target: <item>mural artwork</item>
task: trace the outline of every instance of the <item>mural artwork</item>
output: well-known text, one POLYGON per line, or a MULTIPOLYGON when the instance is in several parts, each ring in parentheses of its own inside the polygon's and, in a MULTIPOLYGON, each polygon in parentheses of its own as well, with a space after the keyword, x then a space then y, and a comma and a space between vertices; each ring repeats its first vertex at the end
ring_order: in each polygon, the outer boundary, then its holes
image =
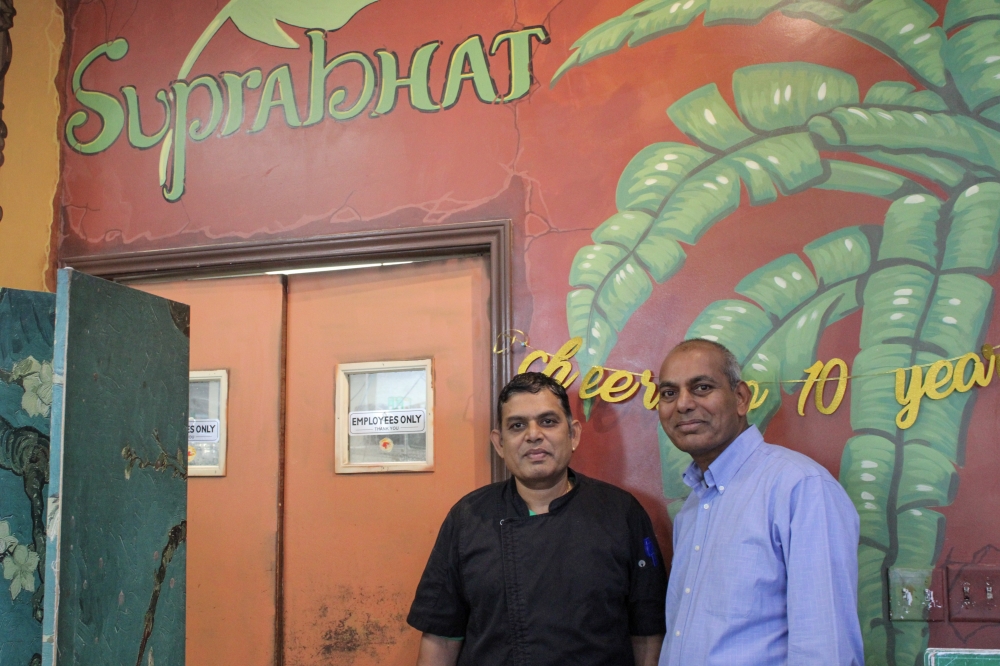
POLYGON ((63 268, 59 273, 55 340, 51 480, 48 498, 48 544, 45 569, 57 572, 58 584, 45 588, 42 663, 48 666, 103 666, 107 664, 184 664, 185 632, 186 474, 189 311, 186 306, 63 268))
POLYGON ((52 294, 0 289, 0 564, 3 574, 0 584, 0 666, 37 666, 41 663, 42 605, 45 575, 45 500, 49 470, 49 417, 52 399, 52 365, 55 298, 52 294))
MULTIPOLYGON (((680 475, 688 462, 661 433, 654 413, 655 371, 667 350, 686 336, 717 340, 734 349, 756 391, 752 419, 771 441, 810 455, 838 476, 861 515, 859 612, 870 666, 913 666, 927 645, 982 648, 1000 641, 998 623, 893 621, 887 592, 891 569, 938 570, 959 563, 1000 564, 1000 493, 996 485, 1000 391, 993 348, 1000 346, 1000 310, 994 306, 1000 239, 1000 4, 995 0, 568 0, 457 2, 233 0, 229 3, 107 1, 70 7, 65 77, 59 256, 69 262, 122 253, 298 239, 495 219, 511 220, 513 325, 531 337, 533 350, 514 345, 515 364, 548 365, 573 387, 574 407, 588 417, 574 468, 631 490, 649 511, 664 551, 669 552, 671 519, 687 492, 680 475)), ((170 441, 147 428, 118 441, 133 481, 174 474, 170 441)))
MULTIPOLYGON (((922 3, 894 0, 871 2, 776 2, 772 0, 646 0, 582 36, 555 77, 597 58, 682 29, 701 14, 706 24, 758 22, 774 11, 814 21, 880 49, 921 84, 880 80, 862 93, 851 73, 803 62, 780 62, 737 69, 732 78, 733 109, 713 82, 689 93, 666 109, 670 120, 690 138, 690 143, 660 142, 641 150, 622 173, 615 197, 618 212, 598 227, 572 263, 567 311, 570 333, 585 340, 578 357, 582 372, 605 361, 634 311, 684 264, 686 249, 740 206, 741 182, 752 205, 761 206, 812 187, 891 199, 883 225, 845 226, 755 270, 733 287, 739 297, 709 303, 685 334, 725 343, 742 361, 745 377, 772 391, 750 419, 763 430, 781 405, 779 386, 792 395, 816 359, 819 340, 827 326, 862 309, 860 349, 851 369, 855 377, 851 401, 852 438, 846 443, 839 476, 862 518, 859 606, 868 664, 913 664, 920 660, 929 634, 925 622, 890 622, 887 589, 888 567, 931 568, 940 557, 946 519, 931 507, 950 505, 958 489, 956 465, 962 465, 972 394, 956 392, 924 405, 920 418, 909 430, 898 427, 893 375, 874 373, 959 357, 982 344, 994 297, 992 286, 980 277, 996 271, 1000 220, 1000 51, 996 4, 951 0, 941 27, 936 12, 922 3)), ((689 491, 680 475, 691 460, 659 433, 664 487, 673 514, 689 491)), ((951 385, 953 368, 935 388, 951 385)))

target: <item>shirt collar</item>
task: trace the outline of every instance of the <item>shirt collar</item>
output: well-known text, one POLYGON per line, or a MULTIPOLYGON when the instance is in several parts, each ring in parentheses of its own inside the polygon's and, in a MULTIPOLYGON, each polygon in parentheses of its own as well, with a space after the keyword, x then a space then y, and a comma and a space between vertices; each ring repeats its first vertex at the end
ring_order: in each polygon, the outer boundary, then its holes
MULTIPOLYGON (((570 491, 550 502, 549 509, 550 514, 555 513, 572 500, 578 493, 579 487, 586 482, 586 477, 568 468, 567 472, 569 480, 572 485, 570 491)), ((513 507, 515 515, 523 517, 529 516, 529 510, 526 503, 517 491, 516 480, 512 475, 507 483, 506 494, 513 507)))
POLYGON ((683 475, 683 482, 693 489, 704 483, 707 488, 716 487, 721 492, 751 455, 764 440, 756 425, 752 425, 745 430, 710 464, 708 469, 703 473, 696 463, 692 462, 685 471, 683 475))

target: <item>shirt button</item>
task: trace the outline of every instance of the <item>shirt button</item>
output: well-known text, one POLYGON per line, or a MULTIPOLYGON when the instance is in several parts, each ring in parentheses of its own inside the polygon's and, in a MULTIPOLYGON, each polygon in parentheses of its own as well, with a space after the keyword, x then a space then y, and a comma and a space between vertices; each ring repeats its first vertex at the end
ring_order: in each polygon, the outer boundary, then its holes
POLYGON ((724 486, 719 486, 719 490, 721 492, 719 493, 724 492, 725 488, 724 486))
POLYGON ((700 551, 700 545, 695 545, 694 548, 695 551, 700 551))
POLYGON ((678 636, 678 638, 681 634, 682 633, 678 630, 676 631, 675 632, 675 636, 678 636))
POLYGON ((687 587, 689 588, 685 588, 685 594, 690 594, 691 590, 691 588, 687 587))
POLYGON ((707 503, 703 505, 703 507, 706 511, 707 510, 710 508, 710 505, 707 503))

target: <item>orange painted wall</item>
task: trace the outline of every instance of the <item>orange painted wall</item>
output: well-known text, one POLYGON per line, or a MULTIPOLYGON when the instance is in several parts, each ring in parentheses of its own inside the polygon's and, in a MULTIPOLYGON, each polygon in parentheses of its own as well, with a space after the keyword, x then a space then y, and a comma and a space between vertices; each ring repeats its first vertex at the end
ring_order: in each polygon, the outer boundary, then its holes
POLYGON ((187 603, 187 664, 265 666, 274 665, 277 531, 279 492, 281 400, 281 372, 283 285, 279 277, 266 276, 240 279, 196 281, 143 285, 139 289, 191 305, 191 368, 195 370, 229 369, 227 476, 223 477, 188 477, 187 603))
POLYGON ((489 283, 485 260, 480 257, 367 270, 289 277, 288 314, 287 411, 284 545, 285 665, 316 666, 329 664, 402 666, 415 664, 419 633, 404 623, 413 593, 445 514, 461 496, 489 482, 490 342, 488 311, 489 283), (334 474, 334 373, 338 363, 429 358, 433 358, 435 471, 415 473, 334 474))
POLYGON ((5 80, 3 119, 9 128, 4 153, 5 161, 0 170, 0 205, 3 209, 3 217, 0 221, 0 247, 4 251, 0 262, 0 286, 37 290, 45 290, 45 275, 49 266, 50 232, 53 221, 53 204, 59 180, 60 148, 58 132, 60 105, 55 83, 64 40, 63 15, 55 0, 31 0, 16 4, 17 12, 11 32, 13 58, 5 80))

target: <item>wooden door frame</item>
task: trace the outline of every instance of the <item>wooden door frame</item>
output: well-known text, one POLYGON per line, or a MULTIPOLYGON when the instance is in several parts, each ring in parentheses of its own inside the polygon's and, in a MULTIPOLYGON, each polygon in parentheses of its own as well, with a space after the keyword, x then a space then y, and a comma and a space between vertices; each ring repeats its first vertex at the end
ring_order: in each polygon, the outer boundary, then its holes
MULTIPOLYGON (((237 276, 270 270, 302 268, 334 263, 442 258, 480 253, 488 255, 491 294, 489 306, 491 340, 495 342, 513 326, 511 279, 512 267, 512 229, 510 220, 487 221, 349 233, 301 239, 253 241, 87 256, 69 256, 59 258, 59 267, 70 267, 92 275, 120 282, 156 279, 180 279, 237 276)), ((513 375, 513 360, 511 354, 491 354, 491 425, 498 428, 494 407, 500 391, 513 375)), ((509 477, 504 463, 491 448, 491 476, 495 482, 509 477)))

